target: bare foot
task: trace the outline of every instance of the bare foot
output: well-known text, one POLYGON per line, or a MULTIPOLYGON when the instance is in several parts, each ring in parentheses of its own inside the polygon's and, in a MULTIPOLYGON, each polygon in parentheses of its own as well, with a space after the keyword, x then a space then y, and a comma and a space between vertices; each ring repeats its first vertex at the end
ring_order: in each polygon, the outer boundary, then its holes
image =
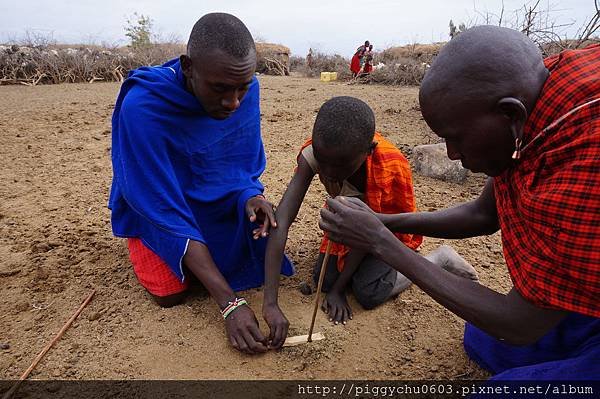
POLYGON ((447 271, 460 277, 469 279, 478 282, 479 280, 476 270, 451 247, 447 245, 443 245, 425 256, 425 258, 447 271))

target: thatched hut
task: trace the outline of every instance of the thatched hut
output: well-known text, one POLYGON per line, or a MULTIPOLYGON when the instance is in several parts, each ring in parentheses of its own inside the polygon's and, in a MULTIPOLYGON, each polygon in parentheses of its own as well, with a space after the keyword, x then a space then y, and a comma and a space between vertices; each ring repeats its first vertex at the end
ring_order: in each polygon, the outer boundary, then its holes
POLYGON ((268 43, 256 43, 257 55, 257 72, 272 75, 289 75, 290 57, 291 52, 289 48, 283 45, 268 43))

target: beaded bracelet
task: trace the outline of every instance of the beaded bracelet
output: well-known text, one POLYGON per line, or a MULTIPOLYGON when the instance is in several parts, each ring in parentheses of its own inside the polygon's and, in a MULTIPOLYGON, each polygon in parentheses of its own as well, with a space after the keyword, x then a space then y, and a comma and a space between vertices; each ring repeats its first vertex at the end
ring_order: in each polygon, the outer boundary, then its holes
POLYGON ((228 319, 227 318, 234 310, 243 305, 248 305, 248 304, 245 298, 237 298, 237 296, 233 302, 228 302, 228 304, 221 312, 222 315, 224 319, 228 319))

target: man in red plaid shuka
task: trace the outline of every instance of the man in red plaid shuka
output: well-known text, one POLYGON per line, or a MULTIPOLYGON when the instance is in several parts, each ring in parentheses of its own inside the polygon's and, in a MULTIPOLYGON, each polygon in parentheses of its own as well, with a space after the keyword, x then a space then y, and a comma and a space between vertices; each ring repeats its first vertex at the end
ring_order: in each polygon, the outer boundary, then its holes
POLYGON ((464 343, 468 356, 494 374, 494 380, 596 380, 600 374, 600 217, 600 45, 565 52, 543 60, 537 46, 520 32, 493 26, 480 26, 464 32, 444 46, 425 77, 420 90, 420 104, 424 118, 435 133, 446 140, 448 158, 462 161, 463 167, 491 176, 478 199, 452 208, 429 213, 390 215, 373 215, 359 201, 342 198, 328 201, 330 210, 322 211, 321 226, 333 240, 374 254, 406 276, 441 304, 467 321, 464 343), (477 283, 451 275, 415 254, 392 237, 392 231, 445 238, 462 238, 495 233, 501 229, 504 255, 514 287, 506 294, 496 292, 477 283))

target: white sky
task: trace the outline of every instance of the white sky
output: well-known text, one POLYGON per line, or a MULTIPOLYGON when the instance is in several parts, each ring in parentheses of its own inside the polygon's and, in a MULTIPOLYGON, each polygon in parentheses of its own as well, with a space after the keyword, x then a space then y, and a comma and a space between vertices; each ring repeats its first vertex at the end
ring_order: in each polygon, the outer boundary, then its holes
MULTIPOLYGON (((499 14, 503 0, 414 0, 408 1, 378 0, 365 0, 358 2, 339 0, 297 0, 292 2, 268 0, 222 0, 214 2, 186 0, 149 1, 133 0, 56 0, 52 1, 30 0, 0 0, 0 43, 22 36, 27 29, 42 34, 51 34, 60 43, 98 43, 105 42, 127 44, 123 27, 127 18, 135 12, 149 16, 154 20, 156 30, 164 36, 175 34, 185 41, 195 21, 205 13, 219 11, 232 13, 241 19, 255 36, 290 47, 293 54, 304 56, 310 46, 326 53, 338 53, 349 57, 356 47, 369 39, 378 51, 390 46, 418 42, 447 41, 449 20, 453 19, 455 23, 482 20, 481 14, 490 13, 499 14)), ((572 33, 595 13, 594 0, 541 0, 541 10, 553 10, 549 17, 558 23, 576 23, 566 33, 572 33)), ((527 0, 504 0, 505 15, 510 17, 513 11, 522 7, 527 0)))

